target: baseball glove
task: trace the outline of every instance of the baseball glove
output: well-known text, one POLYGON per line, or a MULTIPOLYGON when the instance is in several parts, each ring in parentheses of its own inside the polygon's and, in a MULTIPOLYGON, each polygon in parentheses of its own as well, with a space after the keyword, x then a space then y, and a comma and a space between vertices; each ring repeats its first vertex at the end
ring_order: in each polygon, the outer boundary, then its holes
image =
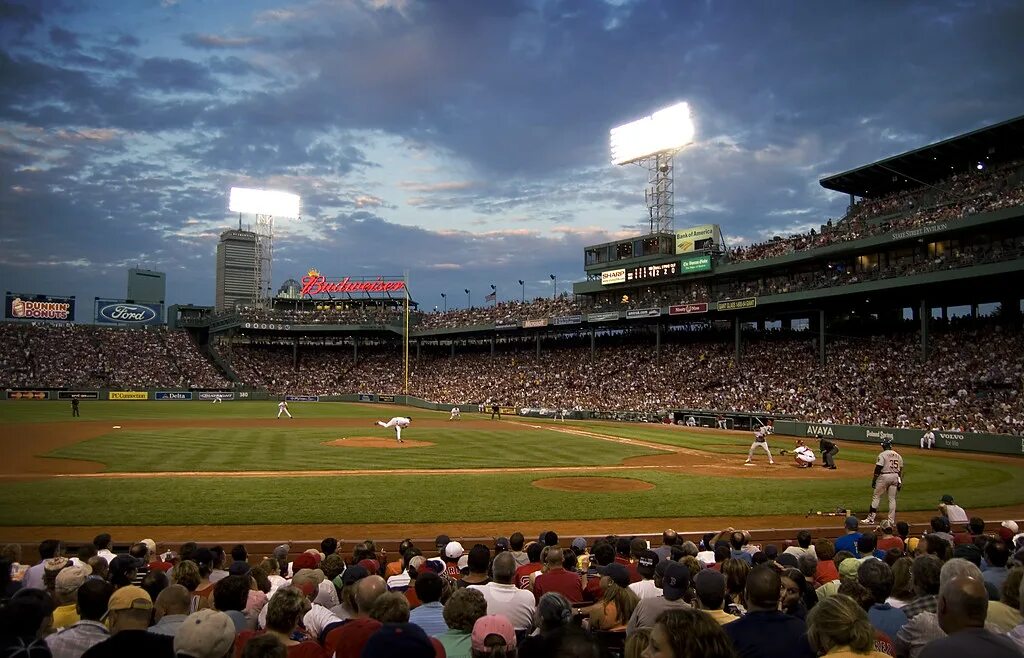
POLYGON ((789 454, 789 451, 786 449, 780 449, 779 452, 780 455, 784 456, 789 454))

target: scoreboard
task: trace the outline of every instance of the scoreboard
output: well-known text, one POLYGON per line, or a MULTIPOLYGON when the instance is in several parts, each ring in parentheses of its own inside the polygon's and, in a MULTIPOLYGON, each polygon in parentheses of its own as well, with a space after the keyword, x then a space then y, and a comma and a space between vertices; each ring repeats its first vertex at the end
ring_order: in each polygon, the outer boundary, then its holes
POLYGON ((678 261, 671 261, 673 262, 640 266, 626 269, 626 282, 632 282, 653 281, 676 276, 680 273, 680 266, 678 261))

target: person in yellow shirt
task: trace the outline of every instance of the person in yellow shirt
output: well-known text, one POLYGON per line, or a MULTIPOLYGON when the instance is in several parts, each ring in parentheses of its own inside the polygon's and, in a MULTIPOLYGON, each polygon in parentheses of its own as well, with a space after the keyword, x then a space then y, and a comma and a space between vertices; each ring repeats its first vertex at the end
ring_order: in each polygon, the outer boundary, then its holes
POLYGON ((77 593, 80 586, 85 583, 93 571, 86 563, 79 566, 67 566, 56 575, 54 593, 57 605, 53 614, 53 625, 55 629, 67 628, 77 623, 80 619, 77 609, 77 593))

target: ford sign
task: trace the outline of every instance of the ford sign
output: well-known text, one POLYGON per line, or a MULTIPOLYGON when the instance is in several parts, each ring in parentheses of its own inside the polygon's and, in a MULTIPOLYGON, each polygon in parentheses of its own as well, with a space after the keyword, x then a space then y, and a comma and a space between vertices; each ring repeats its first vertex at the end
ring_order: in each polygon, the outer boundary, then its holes
POLYGON ((98 301, 96 309, 96 322, 101 323, 128 324, 157 324, 161 322, 161 305, 140 304, 125 302, 106 302, 98 301))

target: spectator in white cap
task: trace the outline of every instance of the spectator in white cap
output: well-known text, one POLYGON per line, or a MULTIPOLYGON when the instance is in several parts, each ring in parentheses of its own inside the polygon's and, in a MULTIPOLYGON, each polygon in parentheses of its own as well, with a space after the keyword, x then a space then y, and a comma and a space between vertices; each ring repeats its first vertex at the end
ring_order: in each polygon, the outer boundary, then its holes
POLYGON ((57 606, 53 613, 53 628, 59 629, 71 626, 81 620, 77 611, 77 592, 81 585, 85 583, 92 572, 91 568, 86 564, 79 566, 69 566, 58 572, 55 579, 54 598, 57 606))
POLYGON ((445 563, 445 575, 453 579, 459 579, 461 575, 458 562, 464 553, 464 547, 457 541, 450 541, 445 546, 442 554, 442 558, 445 563))
POLYGON ((91 647, 109 638, 110 633, 102 621, 107 613, 109 600, 114 590, 111 584, 101 579, 90 578, 76 590, 77 610, 81 620, 59 632, 46 637, 46 643, 55 658, 75 657, 80 656, 91 647))
POLYGON ((227 614, 209 609, 204 609, 191 614, 185 620, 174 637, 174 650, 178 658, 225 658, 232 655, 235 636, 235 625, 227 614))

